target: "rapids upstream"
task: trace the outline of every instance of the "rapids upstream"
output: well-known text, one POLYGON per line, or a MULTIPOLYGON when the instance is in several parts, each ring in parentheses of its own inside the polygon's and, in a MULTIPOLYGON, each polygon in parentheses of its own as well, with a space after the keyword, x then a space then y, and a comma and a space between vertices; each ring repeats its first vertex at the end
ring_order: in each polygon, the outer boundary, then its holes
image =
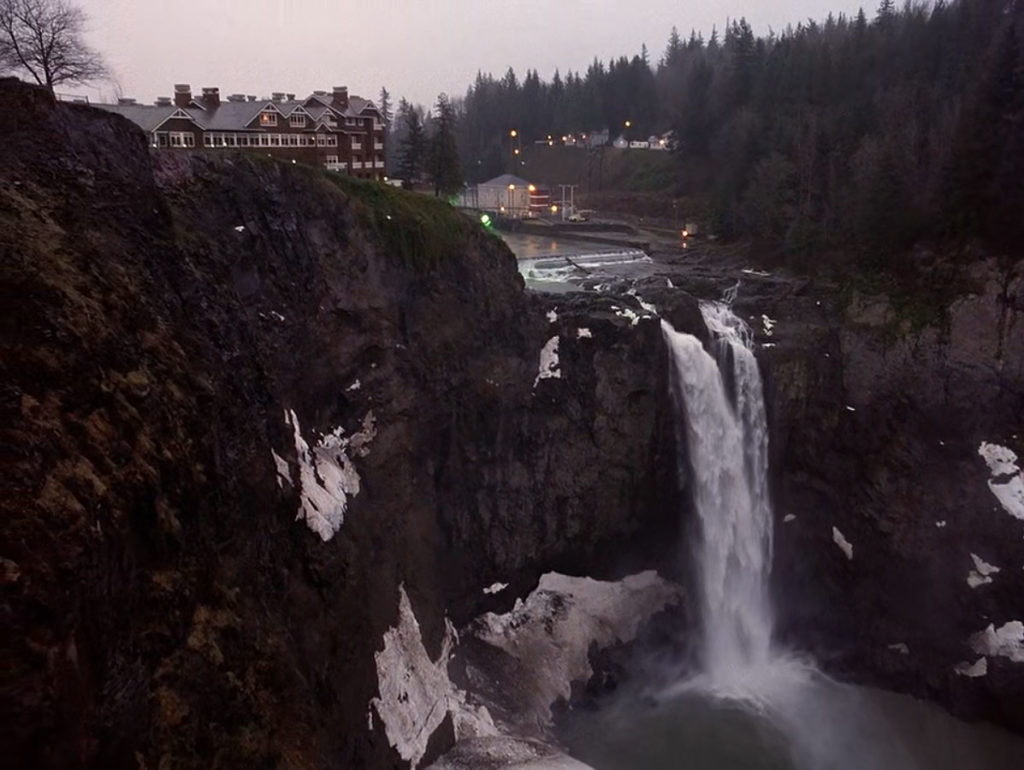
POLYGON ((894 770, 1011 770, 1023 766, 1024 740, 993 726, 964 724, 935 706, 902 695, 840 683, 772 643, 773 616, 768 591, 772 552, 772 511, 768 489, 768 434, 761 380, 749 328, 722 302, 703 302, 700 308, 712 337, 712 356, 697 338, 677 332, 663 320, 663 335, 671 357, 671 384, 678 442, 687 446, 688 468, 700 530, 694 555, 699 577, 701 634, 697 670, 683 671, 678 663, 645 663, 643 673, 595 711, 581 709, 567 717, 561 734, 572 755, 599 770, 894 770))

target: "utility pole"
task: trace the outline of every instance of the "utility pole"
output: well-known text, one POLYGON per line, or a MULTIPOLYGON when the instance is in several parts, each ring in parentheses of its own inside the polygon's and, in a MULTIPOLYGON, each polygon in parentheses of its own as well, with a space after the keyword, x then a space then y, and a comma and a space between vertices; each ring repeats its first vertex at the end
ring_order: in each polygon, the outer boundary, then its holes
POLYGON ((560 184, 561 194, 561 206, 562 220, 564 221, 566 217, 567 204, 571 213, 575 213, 574 192, 579 185, 573 184, 572 185, 560 184), (568 198, 567 200, 566 193, 568 189, 568 198))

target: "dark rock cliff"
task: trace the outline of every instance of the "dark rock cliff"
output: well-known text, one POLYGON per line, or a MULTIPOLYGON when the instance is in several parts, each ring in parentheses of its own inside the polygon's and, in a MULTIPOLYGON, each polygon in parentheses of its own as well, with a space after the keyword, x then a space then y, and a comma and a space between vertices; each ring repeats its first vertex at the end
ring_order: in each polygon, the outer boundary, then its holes
POLYGON ((609 299, 569 297, 550 302, 526 296, 512 256, 501 243, 442 204, 376 186, 330 181, 320 172, 244 155, 150 154, 142 134, 119 117, 55 102, 43 91, 0 80, 0 283, 3 293, 0 425, 4 487, 2 498, 3 620, 11 677, 3 701, 4 763, 25 767, 389 767, 398 761, 369 705, 378 688, 373 656, 398 613, 399 585, 408 591, 431 656, 439 654, 446 615, 459 625, 484 609, 504 609, 548 568, 605 575, 671 558, 676 522, 672 435, 658 322, 624 318, 609 299), (537 378, 542 347, 557 336, 559 377, 537 378), (487 596, 481 589, 496 581, 512 584, 509 591, 487 596))
POLYGON ((767 378, 777 508, 775 578, 781 632, 790 641, 813 652, 834 672, 940 700, 961 716, 990 719, 1024 731, 1024 648, 1012 641, 1024 614, 1024 521, 1002 504, 988 484, 1012 482, 1012 474, 994 475, 979 451, 983 442, 1004 447, 1024 459, 1024 262, 995 258, 971 262, 953 285, 941 283, 941 301, 934 292, 879 291, 867 293, 797 281, 745 280, 743 305, 759 332, 767 378), (991 625, 1009 638, 1000 653, 986 652, 979 636, 991 625), (769 338, 764 332, 761 313, 777 322, 769 338), (843 540, 853 548, 850 559, 839 544, 843 540))

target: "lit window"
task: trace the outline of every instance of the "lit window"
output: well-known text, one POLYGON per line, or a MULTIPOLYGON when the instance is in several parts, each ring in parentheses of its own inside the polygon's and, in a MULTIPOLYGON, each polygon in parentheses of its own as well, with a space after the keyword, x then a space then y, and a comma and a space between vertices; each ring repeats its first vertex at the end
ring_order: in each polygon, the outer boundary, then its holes
POLYGON ((277 115, 275 112, 268 111, 260 113, 260 125, 265 126, 277 126, 277 115))

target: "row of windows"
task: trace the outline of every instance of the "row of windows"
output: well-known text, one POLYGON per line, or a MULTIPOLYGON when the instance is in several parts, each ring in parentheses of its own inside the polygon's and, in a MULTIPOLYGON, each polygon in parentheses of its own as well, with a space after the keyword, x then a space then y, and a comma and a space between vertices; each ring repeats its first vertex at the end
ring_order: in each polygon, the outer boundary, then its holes
POLYGON ((166 137, 170 147, 185 147, 189 148, 195 146, 195 135, 191 132, 168 132, 166 137))
MULTIPOLYGON (((261 126, 277 126, 279 114, 273 111, 265 111, 260 113, 259 120, 261 126)), ((289 117, 289 125, 293 127, 301 128, 306 126, 307 116, 303 114, 294 114, 289 117)), ((347 126, 356 126, 360 119, 346 118, 343 123, 347 126)), ((336 119, 331 115, 327 115, 324 120, 331 125, 336 125, 336 119)), ((382 123, 374 121, 374 130, 382 130, 384 127, 382 123)))
MULTIPOLYGON (((238 147, 338 147, 338 136, 329 134, 280 134, 258 133, 241 134, 220 132, 208 132, 203 135, 203 146, 209 148, 238 147)), ((196 146, 195 134, 191 132, 175 132, 157 132, 155 146, 159 147, 192 148, 196 146)), ((353 136, 351 143, 351 150, 362 150, 362 143, 353 136)), ((374 142, 374 149, 383 149, 382 145, 374 142)))
POLYGON ((335 147, 339 144, 337 136, 320 134, 316 135, 276 134, 240 134, 211 132, 205 134, 203 139, 204 147, 335 147))

